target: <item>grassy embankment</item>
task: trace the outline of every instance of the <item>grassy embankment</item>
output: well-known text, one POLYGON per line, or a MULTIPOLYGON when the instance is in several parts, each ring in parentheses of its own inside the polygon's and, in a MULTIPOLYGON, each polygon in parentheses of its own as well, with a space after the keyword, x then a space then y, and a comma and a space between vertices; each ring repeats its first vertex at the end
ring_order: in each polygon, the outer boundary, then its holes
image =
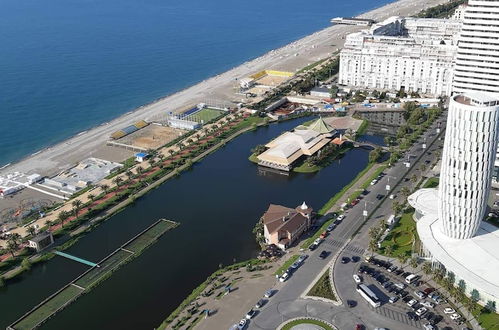
POLYGON ((336 298, 332 290, 329 277, 329 268, 314 285, 311 290, 307 293, 307 296, 313 296, 325 298, 331 300, 336 301, 336 298))
POLYGON ((283 325, 282 330, 290 330, 297 326, 302 325, 315 325, 325 330, 332 330, 334 329, 325 323, 319 320, 313 319, 298 319, 300 320, 295 320, 288 323, 284 326, 283 325))
POLYGON ((299 255, 297 254, 292 256, 277 270, 276 269, 275 275, 279 275, 279 276, 285 272, 299 257, 299 255))

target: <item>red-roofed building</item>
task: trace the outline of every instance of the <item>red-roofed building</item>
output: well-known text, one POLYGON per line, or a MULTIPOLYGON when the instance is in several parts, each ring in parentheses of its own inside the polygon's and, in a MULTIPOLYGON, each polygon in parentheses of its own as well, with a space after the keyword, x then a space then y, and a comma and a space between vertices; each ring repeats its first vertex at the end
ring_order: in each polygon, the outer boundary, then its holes
POLYGON ((278 205, 271 204, 262 217, 265 241, 268 244, 274 244, 283 250, 284 250, 290 246, 306 231, 310 228, 313 209, 307 206, 304 201, 303 204, 294 209, 278 205))

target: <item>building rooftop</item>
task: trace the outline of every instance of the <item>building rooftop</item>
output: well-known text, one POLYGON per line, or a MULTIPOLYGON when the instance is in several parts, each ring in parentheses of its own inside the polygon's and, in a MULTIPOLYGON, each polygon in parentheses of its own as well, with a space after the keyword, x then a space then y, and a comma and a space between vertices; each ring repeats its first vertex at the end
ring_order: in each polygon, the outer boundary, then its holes
POLYGON ((472 106, 492 106, 499 105, 499 99, 495 95, 483 92, 468 92, 455 96, 454 100, 459 103, 472 106))
POLYGON ((427 250, 440 262, 448 269, 464 280, 470 288, 475 288, 492 296, 499 300, 499 276, 496 275, 499 268, 499 254, 497 254, 497 248, 499 245, 499 228, 485 222, 480 225, 477 235, 470 239, 453 239, 448 237, 442 232, 440 222, 436 214, 430 214, 422 217, 417 223, 417 230, 421 241, 427 250))
POLYGON ((423 188, 425 189, 420 189, 415 192, 408 197, 408 203, 414 208, 424 215, 429 214, 437 214, 438 206, 438 189, 432 188, 423 188))

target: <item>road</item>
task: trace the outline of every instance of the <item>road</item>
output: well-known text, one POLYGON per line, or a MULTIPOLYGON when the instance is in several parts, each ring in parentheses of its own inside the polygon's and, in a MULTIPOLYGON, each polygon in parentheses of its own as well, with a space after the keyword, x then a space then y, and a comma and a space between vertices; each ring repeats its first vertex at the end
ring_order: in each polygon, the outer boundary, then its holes
POLYGON ((267 305, 251 320, 248 329, 276 329, 282 322, 297 317, 311 316, 319 318, 332 323, 340 329, 353 329, 357 323, 363 323, 369 330, 378 327, 385 327, 391 329, 420 329, 420 324, 410 321, 402 311, 393 310, 386 306, 376 309, 371 308, 356 292, 352 277, 356 264, 352 262, 344 265, 338 262, 334 267, 334 277, 335 287, 341 300, 351 299, 359 302, 356 307, 350 308, 343 305, 337 306, 327 302, 303 298, 309 286, 333 264, 333 256, 342 250, 341 256, 360 256, 366 251, 369 242, 368 231, 370 227, 378 224, 380 220, 385 219, 392 213, 391 206, 393 201, 385 196, 381 201, 376 198, 377 194, 387 195, 386 185, 390 184, 392 189, 389 193, 395 194, 395 200, 403 201, 400 190, 403 186, 414 185, 410 180, 403 180, 415 174, 421 176, 420 164, 435 160, 434 152, 442 146, 446 119, 446 112, 437 120, 442 123, 441 135, 436 133, 436 121, 407 152, 405 157, 385 171, 386 175, 375 185, 371 186, 369 194, 358 204, 346 212, 346 217, 315 251, 306 253, 310 256, 301 267, 284 283, 276 282, 274 289, 279 291, 272 297, 267 305), (318 256, 322 250, 331 251, 329 257, 322 261, 318 256), (364 208, 369 212, 368 221, 363 225, 365 219, 363 215, 364 208), (408 156, 412 167, 404 165, 408 156), (427 149, 422 148, 422 141, 426 141, 427 149))

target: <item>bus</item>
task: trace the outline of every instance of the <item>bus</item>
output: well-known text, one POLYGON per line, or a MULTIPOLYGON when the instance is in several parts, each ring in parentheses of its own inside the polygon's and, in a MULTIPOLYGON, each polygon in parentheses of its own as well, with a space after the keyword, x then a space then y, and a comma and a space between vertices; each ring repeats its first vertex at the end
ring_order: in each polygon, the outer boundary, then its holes
POLYGON ((376 294, 364 284, 361 284, 357 285, 357 290, 361 296, 369 302, 375 308, 380 306, 381 304, 376 294))
POLYGON ((414 281, 417 280, 418 276, 414 274, 412 274, 408 275, 405 279, 406 283, 410 284, 414 281))

